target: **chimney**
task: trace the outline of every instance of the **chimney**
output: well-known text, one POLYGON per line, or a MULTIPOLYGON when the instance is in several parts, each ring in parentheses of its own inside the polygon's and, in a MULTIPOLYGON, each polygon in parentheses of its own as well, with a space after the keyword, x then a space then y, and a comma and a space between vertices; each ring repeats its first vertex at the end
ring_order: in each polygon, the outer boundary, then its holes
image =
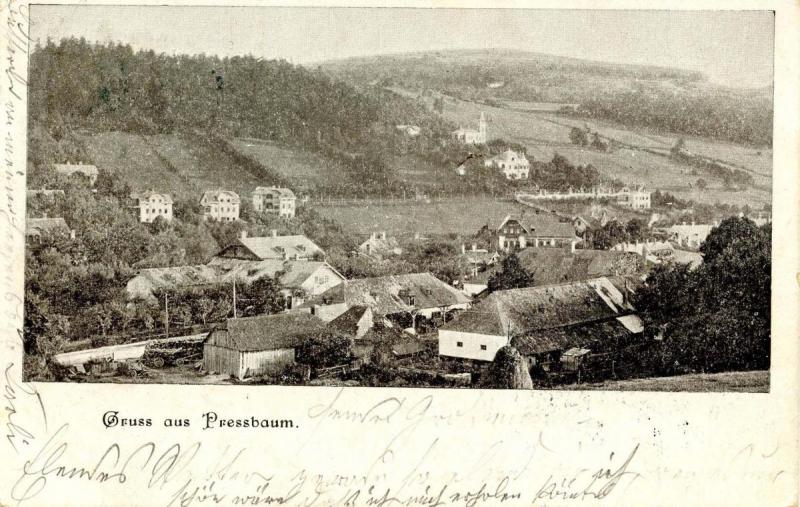
POLYGON ((571 254, 574 254, 576 249, 576 241, 571 241, 570 244, 570 250, 571 254))
POLYGON ((477 246, 474 242, 471 246, 472 246, 472 250, 474 253, 477 249, 477 246))
POLYGON ((277 236, 277 230, 275 229, 273 229, 269 232, 271 232, 271 236, 272 238, 276 238, 277 236))
POLYGON ((242 230, 240 233, 240 239, 246 239, 247 237, 247 232, 246 230, 242 230))
POLYGON ((466 250, 466 248, 464 244, 462 242, 461 249, 462 254, 465 254, 466 250))

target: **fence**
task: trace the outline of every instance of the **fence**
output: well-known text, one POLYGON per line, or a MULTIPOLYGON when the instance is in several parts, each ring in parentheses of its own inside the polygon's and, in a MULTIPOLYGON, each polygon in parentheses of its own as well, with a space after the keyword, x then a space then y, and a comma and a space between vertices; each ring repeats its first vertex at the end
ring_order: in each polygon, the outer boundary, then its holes
POLYGON ((489 196, 481 194, 477 195, 463 195, 432 197, 384 197, 363 198, 329 197, 319 196, 309 198, 308 204, 319 206, 379 206, 402 205, 436 204, 459 203, 471 203, 480 198, 492 197, 497 200, 504 201, 515 201, 515 193, 506 193, 493 196, 489 196))

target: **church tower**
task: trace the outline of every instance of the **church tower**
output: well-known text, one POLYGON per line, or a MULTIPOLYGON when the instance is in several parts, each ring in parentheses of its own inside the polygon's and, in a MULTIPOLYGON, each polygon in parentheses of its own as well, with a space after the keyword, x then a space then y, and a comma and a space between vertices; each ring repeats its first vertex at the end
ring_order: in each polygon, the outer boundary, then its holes
POLYGON ((485 113, 481 112, 479 123, 479 137, 478 142, 484 145, 487 141, 487 125, 485 117, 485 113))

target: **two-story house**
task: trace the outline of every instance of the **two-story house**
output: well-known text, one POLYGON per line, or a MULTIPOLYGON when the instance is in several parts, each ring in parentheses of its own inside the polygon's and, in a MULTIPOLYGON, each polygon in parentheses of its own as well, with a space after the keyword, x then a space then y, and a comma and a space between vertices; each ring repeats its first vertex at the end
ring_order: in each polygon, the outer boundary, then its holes
POLYGON ((530 163, 524 153, 518 153, 510 149, 502 153, 490 158, 484 162, 485 166, 497 169, 504 173, 505 177, 509 180, 529 179, 530 163))
POLYGON ((275 213, 282 217, 291 218, 295 216, 296 210, 296 197, 292 190, 287 188, 275 187, 256 187, 252 194, 253 209, 257 212, 262 212, 275 213))
POLYGON ((137 202, 136 207, 138 209, 139 219, 141 223, 151 223, 158 217, 162 217, 164 220, 171 221, 173 217, 173 200, 169 194, 161 194, 151 190, 143 193, 130 196, 137 202))
POLYGON ((235 221, 239 219, 240 203, 240 197, 235 192, 221 189, 205 191, 200 202, 203 212, 204 220, 231 221, 235 221))

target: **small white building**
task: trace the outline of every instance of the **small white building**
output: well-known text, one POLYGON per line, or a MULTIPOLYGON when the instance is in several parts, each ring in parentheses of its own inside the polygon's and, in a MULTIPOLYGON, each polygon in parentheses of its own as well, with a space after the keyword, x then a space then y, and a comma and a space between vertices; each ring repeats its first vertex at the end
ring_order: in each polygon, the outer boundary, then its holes
POLYGON ((369 257, 380 258, 401 255, 403 251, 396 238, 387 236, 387 232, 383 231, 379 233, 375 232, 371 233, 370 237, 359 246, 359 253, 369 257))
POLYGON ((484 162, 486 167, 492 167, 501 170, 507 179, 512 180, 529 179, 530 163, 524 153, 518 153, 510 149, 502 153, 490 158, 484 162))
POLYGON ((680 246, 695 249, 699 248, 716 225, 704 224, 694 224, 696 223, 686 224, 685 222, 679 225, 674 225, 668 228, 669 238, 680 246))
POLYGON ((99 172, 97 167, 93 165, 80 163, 75 164, 67 163, 65 164, 54 164, 54 168, 57 173, 62 175, 69 176, 76 174, 81 175, 89 180, 91 186, 93 186, 96 182, 99 172))
POLYGON ((460 128, 452 132, 451 135, 454 140, 463 144, 485 144, 487 141, 487 125, 484 114, 482 111, 479 121, 478 130, 460 128))
POLYGON ((143 223, 151 223, 158 217, 162 217, 164 220, 171 221, 173 217, 173 200, 169 194, 165 194, 157 193, 152 190, 144 193, 132 195, 132 198, 137 201, 137 206, 139 213, 139 220, 143 223))
MULTIPOLYGON (((629 290, 627 286, 619 287, 609 278, 603 277, 586 281, 499 291, 492 293, 470 310, 464 312, 438 330, 439 355, 478 361, 493 361, 498 350, 511 343, 512 337, 529 336, 537 332, 565 329, 584 324, 612 321, 637 333, 641 333, 641 323, 629 301, 629 290)), ((577 344, 564 342, 540 344, 565 349, 577 344)))
POLYGON ((253 207, 256 212, 262 212, 275 213, 282 217, 293 218, 296 212, 296 197, 291 189, 279 187, 257 187, 252 193, 252 199, 253 207))
POLYGON ((204 220, 231 221, 235 221, 239 219, 240 203, 240 197, 235 192, 221 189, 205 191, 200 201, 203 211, 204 220))
POLYGON ((651 209, 651 194, 642 187, 634 189, 628 187, 624 187, 617 193, 617 204, 631 209, 638 210, 651 209))

